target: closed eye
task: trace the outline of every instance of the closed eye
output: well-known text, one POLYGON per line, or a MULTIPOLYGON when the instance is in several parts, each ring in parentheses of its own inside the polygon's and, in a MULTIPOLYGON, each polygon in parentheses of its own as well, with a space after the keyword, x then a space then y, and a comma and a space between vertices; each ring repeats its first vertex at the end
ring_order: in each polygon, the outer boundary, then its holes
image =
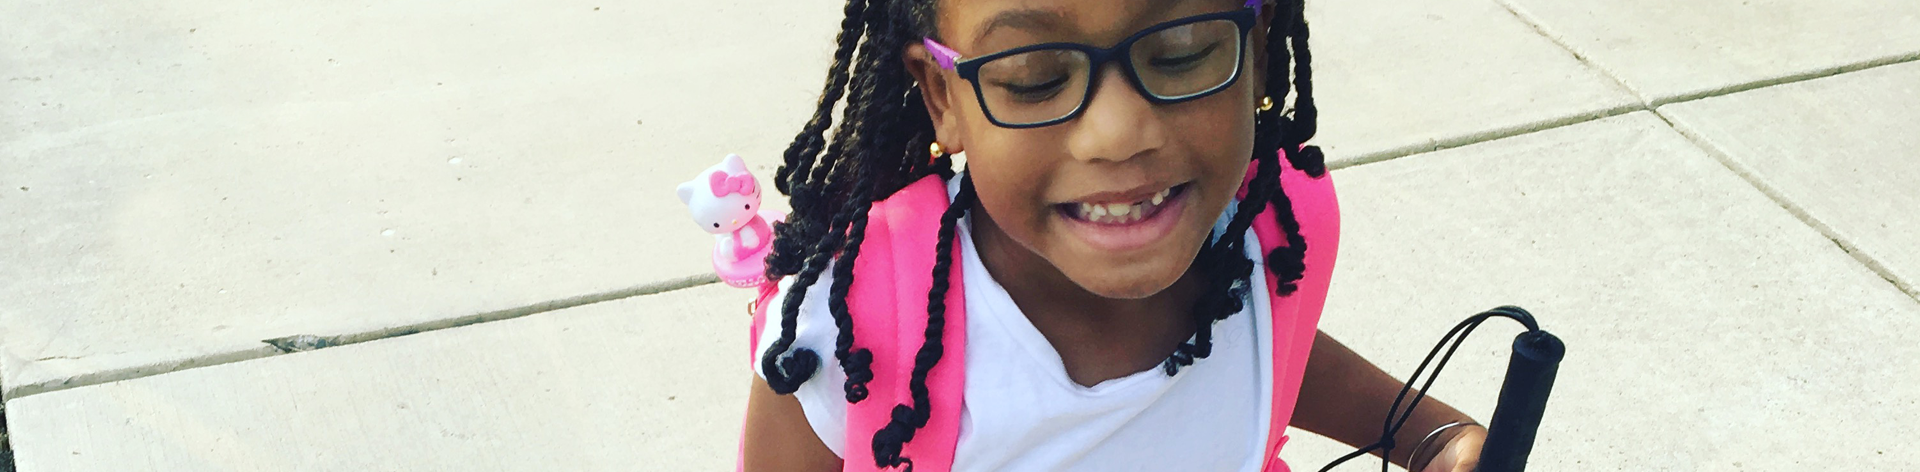
POLYGON ((1153 67, 1163 70, 1175 72, 1190 70, 1202 62, 1219 48, 1220 43, 1214 43, 1194 53, 1185 55, 1171 57, 1155 58, 1149 61, 1153 67))
POLYGON ((1038 102, 1047 100, 1060 93, 1070 78, 1064 76, 1060 76, 1052 80, 1036 84, 1023 84, 1007 82, 994 82, 994 86, 1002 88, 1015 99, 1028 102, 1038 102))

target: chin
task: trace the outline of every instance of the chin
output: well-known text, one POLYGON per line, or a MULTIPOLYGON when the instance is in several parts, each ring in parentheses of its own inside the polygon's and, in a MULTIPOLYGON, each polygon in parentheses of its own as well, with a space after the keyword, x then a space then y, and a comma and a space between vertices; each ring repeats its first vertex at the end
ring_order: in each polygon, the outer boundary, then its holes
POLYGON ((1077 284, 1089 292, 1102 297, 1112 299, 1143 299, 1159 294, 1178 281, 1185 271, 1183 267, 1178 270, 1149 270, 1142 268, 1113 268, 1089 270, 1085 277, 1069 277, 1077 284))
POLYGON ((1198 241, 1204 238, 1204 233, 1198 233, 1190 244, 1177 237, 1162 242, 1163 246, 1149 253, 1121 257, 1086 255, 1077 259, 1078 264, 1053 264, 1071 281, 1088 292, 1107 299, 1136 300, 1155 296, 1166 290, 1180 280, 1190 269, 1200 248, 1198 241))

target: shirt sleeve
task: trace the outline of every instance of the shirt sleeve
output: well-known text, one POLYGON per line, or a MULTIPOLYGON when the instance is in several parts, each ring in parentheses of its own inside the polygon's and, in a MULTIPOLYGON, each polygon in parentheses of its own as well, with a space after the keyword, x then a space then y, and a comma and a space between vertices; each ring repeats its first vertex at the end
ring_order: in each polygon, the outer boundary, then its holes
MULTIPOLYGON (((810 349, 820 357, 820 368, 792 394, 800 403, 810 427, 823 443, 838 456, 844 457, 847 408, 844 387, 846 376, 833 352, 839 331, 827 306, 831 291, 833 270, 830 266, 813 285, 806 290, 797 317, 795 340, 785 356, 799 349, 810 349)), ((751 368, 761 379, 767 378, 760 362, 781 332, 781 309, 790 293, 795 277, 789 276, 780 280, 779 289, 770 305, 751 368)))

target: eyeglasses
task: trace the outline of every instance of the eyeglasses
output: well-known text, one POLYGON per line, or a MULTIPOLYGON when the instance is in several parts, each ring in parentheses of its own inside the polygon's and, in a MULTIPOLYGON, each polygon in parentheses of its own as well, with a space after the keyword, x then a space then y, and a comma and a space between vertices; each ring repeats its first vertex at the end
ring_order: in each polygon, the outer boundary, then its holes
POLYGON ((928 37, 922 40, 941 68, 953 70, 972 83, 984 113, 995 125, 1008 128, 1036 128, 1068 121, 1082 113, 1091 94, 1097 71, 1109 61, 1120 61, 1131 85, 1153 104, 1172 104, 1201 98, 1228 88, 1241 74, 1247 36, 1254 26, 1263 0, 1249 0, 1243 9, 1188 17, 1153 25, 1134 34, 1108 49, 1075 43, 1046 43, 1021 47, 965 60, 958 52, 928 37))

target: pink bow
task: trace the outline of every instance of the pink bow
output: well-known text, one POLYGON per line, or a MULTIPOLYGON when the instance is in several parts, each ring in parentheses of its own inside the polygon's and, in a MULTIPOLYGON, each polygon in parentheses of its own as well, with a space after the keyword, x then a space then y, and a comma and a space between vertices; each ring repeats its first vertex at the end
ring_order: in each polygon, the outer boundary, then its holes
POLYGON ((745 174, 731 175, 724 171, 717 171, 710 175, 710 187, 715 197, 722 197, 730 193, 736 193, 747 196, 751 196, 755 194, 758 184, 751 174, 745 174))

